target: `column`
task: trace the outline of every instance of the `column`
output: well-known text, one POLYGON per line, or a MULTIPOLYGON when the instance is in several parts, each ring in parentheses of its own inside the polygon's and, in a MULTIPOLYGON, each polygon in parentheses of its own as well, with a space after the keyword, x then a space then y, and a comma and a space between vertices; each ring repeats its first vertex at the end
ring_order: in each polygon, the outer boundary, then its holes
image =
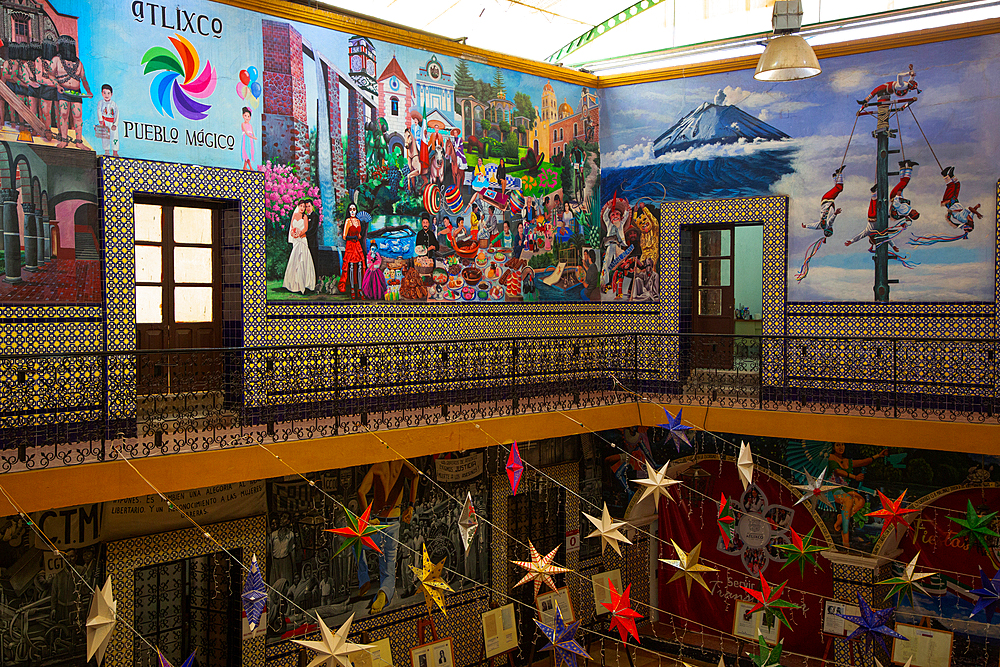
POLYGON ((52 261, 52 227, 48 215, 42 214, 42 224, 44 248, 44 258, 46 262, 52 261))
POLYGON ((48 253, 46 252, 48 232, 48 216, 44 215, 40 209, 35 209, 36 232, 37 246, 37 255, 38 265, 41 266, 48 262, 49 258, 48 253))
MULTIPOLYGON (((833 550, 824 551, 822 556, 829 560, 832 567, 833 595, 836 600, 854 606, 858 605, 857 597, 859 593, 873 609, 881 609, 892 605, 891 601, 883 601, 889 589, 889 585, 876 585, 891 576, 891 561, 883 557, 872 557, 841 553, 833 550)), ((883 664, 890 664, 890 659, 876 643, 872 648, 867 648, 863 640, 854 643, 854 663, 859 667, 874 667, 876 658, 883 664)), ((846 639, 835 639, 831 658, 845 664, 850 664, 851 650, 846 639)), ((892 647, 891 639, 886 642, 892 647)))
POLYGON ((22 203, 22 207, 24 212, 24 234, 25 264, 23 268, 25 271, 34 272, 38 270, 38 249, 36 225, 36 218, 33 206, 28 203, 22 203))
POLYGON ((4 236, 4 242, 5 274, 4 281, 10 283, 18 283, 22 281, 20 255, 21 249, 19 225, 16 208, 19 191, 15 189, 5 189, 0 192, 2 200, 2 216, 4 236))

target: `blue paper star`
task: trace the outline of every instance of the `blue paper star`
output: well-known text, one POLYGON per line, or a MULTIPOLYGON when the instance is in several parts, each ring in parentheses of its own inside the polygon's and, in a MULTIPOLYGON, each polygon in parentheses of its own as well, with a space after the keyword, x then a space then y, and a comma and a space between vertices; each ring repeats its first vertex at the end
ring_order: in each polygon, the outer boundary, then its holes
POLYGON ((251 633, 258 625, 267 603, 267 594, 262 576, 258 566, 255 553, 252 558, 250 569, 245 581, 241 596, 243 609, 246 615, 251 633))
POLYGON ((563 619, 558 606, 556 606, 554 626, 550 627, 535 618, 535 622, 550 642, 542 650, 554 650, 555 667, 561 667, 564 663, 568 667, 576 667, 577 663, 576 655, 591 660, 584 648, 574 639, 579 625, 579 621, 566 625, 563 619))
POLYGON ((985 609, 988 623, 992 623, 993 617, 996 610, 996 606, 1000 603, 1000 571, 997 572, 991 580, 987 577, 980 566, 980 573, 982 584, 981 589, 975 589, 970 591, 971 594, 979 596, 972 613, 970 617, 985 609))
POLYGON ((668 421, 657 425, 660 427, 669 430, 668 439, 672 440, 680 453, 681 441, 688 446, 692 446, 688 438, 687 431, 693 428, 682 424, 682 409, 679 410, 676 419, 671 415, 669 411, 664 408, 668 421))
POLYGON ((889 650, 881 635, 906 640, 908 639, 887 626, 886 622, 893 615, 894 607, 878 610, 873 610, 859 593, 858 595, 858 603, 861 615, 855 616, 840 614, 836 615, 859 626, 848 636, 848 640, 864 635, 868 648, 873 639, 878 641, 887 654, 889 650))

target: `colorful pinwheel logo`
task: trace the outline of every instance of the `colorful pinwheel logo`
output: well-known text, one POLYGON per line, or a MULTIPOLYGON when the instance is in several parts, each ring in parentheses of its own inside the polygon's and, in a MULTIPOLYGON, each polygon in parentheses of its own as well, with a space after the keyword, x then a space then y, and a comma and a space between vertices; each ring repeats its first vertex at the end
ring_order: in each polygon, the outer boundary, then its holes
POLYGON ((160 114, 174 119, 174 111, 189 120, 201 120, 207 117, 207 111, 212 107, 193 98, 204 99, 209 97, 214 93, 217 82, 217 73, 208 60, 199 73, 200 63, 198 52, 188 40, 178 34, 168 38, 176 50, 176 54, 168 49, 160 46, 153 47, 146 51, 140 63, 145 65, 144 74, 159 72, 155 77, 150 88, 151 102, 160 114))

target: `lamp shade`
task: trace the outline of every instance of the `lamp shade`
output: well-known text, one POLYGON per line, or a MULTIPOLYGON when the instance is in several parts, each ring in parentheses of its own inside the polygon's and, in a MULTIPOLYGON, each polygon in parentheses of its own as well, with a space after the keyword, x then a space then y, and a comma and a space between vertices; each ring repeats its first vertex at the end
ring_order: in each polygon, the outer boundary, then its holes
POLYGON ((755 79, 765 81, 789 81, 809 78, 821 74, 821 67, 813 50, 803 38, 797 35, 781 35, 770 40, 760 58, 754 75, 755 79))

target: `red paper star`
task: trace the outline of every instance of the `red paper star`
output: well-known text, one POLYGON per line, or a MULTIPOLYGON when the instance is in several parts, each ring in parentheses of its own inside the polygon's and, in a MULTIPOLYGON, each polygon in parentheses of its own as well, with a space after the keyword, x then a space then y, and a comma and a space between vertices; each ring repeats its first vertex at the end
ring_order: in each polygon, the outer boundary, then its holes
POLYGON ((904 516, 907 514, 919 512, 915 509, 901 509, 901 505, 907 490, 903 490, 905 491, 894 501, 885 496, 881 491, 877 491, 879 497, 883 508, 865 515, 871 517, 883 518, 883 523, 882 530, 880 534, 880 539, 890 527, 900 524, 904 527, 904 535, 910 527, 904 516))
POLYGON ((630 584, 625 588, 624 593, 619 594, 614 585, 609 578, 611 603, 602 603, 612 614, 609 630, 618 629, 623 643, 627 643, 627 637, 630 633, 635 639, 638 644, 640 642, 636 626, 636 619, 644 618, 630 606, 630 584))
POLYGON ((722 494, 718 514, 718 525, 723 538, 725 548, 729 549, 735 522, 735 518, 730 505, 723 492, 722 494))
POLYGON ((381 530, 384 526, 371 526, 369 519, 372 505, 370 504, 359 518, 349 510, 345 508, 348 522, 348 526, 342 528, 326 529, 325 533, 330 532, 347 538, 338 551, 339 553, 347 548, 352 548, 357 559, 361 559, 362 544, 377 552, 382 553, 377 544, 372 540, 371 536, 381 530))
POLYGON ((780 620, 782 624, 791 629, 790 625, 784 613, 784 609, 798 608, 801 606, 780 599, 787 582, 783 582, 774 589, 765 579, 761 572, 760 577, 763 590, 759 592, 743 586, 740 587, 755 599, 756 605, 747 613, 752 614, 762 609, 766 613, 771 614, 780 620))

